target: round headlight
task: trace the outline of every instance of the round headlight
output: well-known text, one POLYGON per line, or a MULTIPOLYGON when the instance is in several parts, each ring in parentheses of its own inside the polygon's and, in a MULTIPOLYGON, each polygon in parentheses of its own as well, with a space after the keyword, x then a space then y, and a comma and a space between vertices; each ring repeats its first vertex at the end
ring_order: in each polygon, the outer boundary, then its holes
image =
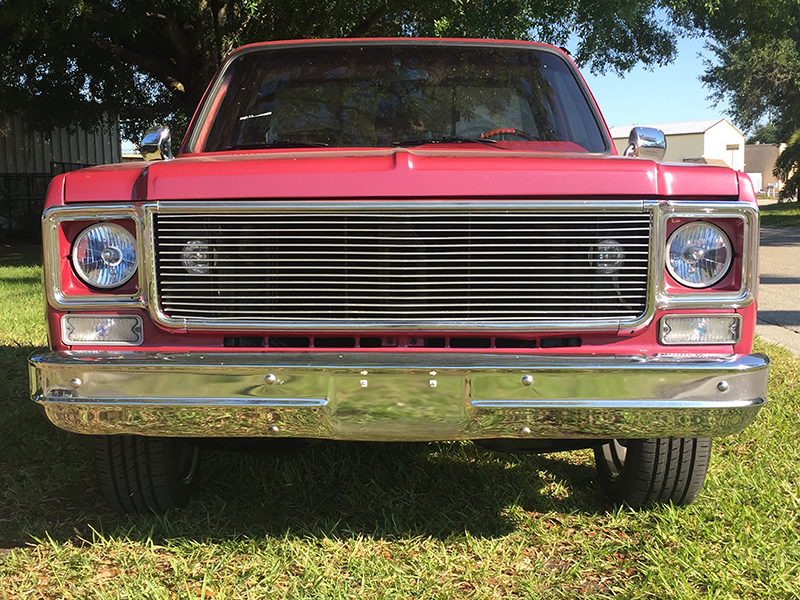
POLYGON ((72 260, 75 271, 84 282, 91 286, 104 289, 119 287, 131 279, 137 268, 136 242, 134 236, 123 227, 112 223, 100 223, 89 227, 79 234, 73 246, 72 260))
POLYGON ((730 241, 723 231, 715 225, 700 221, 684 224, 674 231, 667 242, 667 270, 680 284, 692 288, 705 288, 717 283, 726 275, 732 261, 732 250, 730 241))

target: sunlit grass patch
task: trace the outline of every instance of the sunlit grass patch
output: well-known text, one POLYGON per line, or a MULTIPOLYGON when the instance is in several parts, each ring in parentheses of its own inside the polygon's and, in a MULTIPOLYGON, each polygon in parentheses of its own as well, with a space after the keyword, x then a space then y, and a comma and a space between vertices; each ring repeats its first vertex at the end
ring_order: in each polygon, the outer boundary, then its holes
POLYGON ((800 203, 796 202, 786 202, 760 206, 761 220, 762 225, 789 226, 800 227, 800 203))

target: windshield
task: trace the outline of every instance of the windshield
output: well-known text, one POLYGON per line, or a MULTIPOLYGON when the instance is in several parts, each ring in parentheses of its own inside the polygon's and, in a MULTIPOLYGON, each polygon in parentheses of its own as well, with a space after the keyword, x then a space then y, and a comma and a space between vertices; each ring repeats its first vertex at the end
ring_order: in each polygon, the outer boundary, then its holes
POLYGON ((243 52, 227 66, 214 104, 217 108, 205 140, 197 139, 205 152, 257 148, 338 147, 386 147, 423 145, 429 143, 481 143, 483 147, 584 152, 605 152, 608 145, 588 100, 573 71, 559 55, 533 46, 399 43, 273 47, 266 46, 243 52))

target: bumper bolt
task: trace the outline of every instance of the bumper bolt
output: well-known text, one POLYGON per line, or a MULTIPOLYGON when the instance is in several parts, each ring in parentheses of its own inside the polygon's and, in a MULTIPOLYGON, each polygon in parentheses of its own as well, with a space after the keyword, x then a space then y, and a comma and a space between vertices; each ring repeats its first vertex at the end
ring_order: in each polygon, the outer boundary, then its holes
POLYGON ((530 375, 524 375, 521 379, 521 381, 524 386, 528 386, 532 385, 533 381, 533 377, 530 375))
POLYGON ((265 378, 264 380, 266 384, 271 385, 277 382, 277 376, 273 374, 268 374, 265 378))
POLYGON ((528 427, 526 426, 521 428, 520 433, 524 435, 530 435, 531 433, 531 429, 528 427))
POLYGON ((70 384, 73 388, 77 388, 82 385, 82 383, 81 379, 76 377, 76 378, 71 379, 70 384))
POLYGON ((269 431, 276 434, 279 433, 280 430, 278 426, 274 425, 273 425, 269 427, 269 431))
POLYGON ((722 381, 718 383, 717 388, 720 392, 724 392, 728 391, 729 387, 729 385, 727 381, 722 381))

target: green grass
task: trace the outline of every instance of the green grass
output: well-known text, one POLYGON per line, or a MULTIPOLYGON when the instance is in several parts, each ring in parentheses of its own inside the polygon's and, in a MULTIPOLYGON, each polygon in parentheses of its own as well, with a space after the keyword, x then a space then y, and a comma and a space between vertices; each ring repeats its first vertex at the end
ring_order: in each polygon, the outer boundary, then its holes
POLYGON ((33 345, 42 345, 46 343, 43 324, 44 316, 44 300, 41 294, 41 248, 37 246, 25 246, 13 249, 7 246, 0 246, 0 343, 4 346, 33 345))
POLYGON ((800 202, 786 202, 760 206, 761 220, 762 225, 789 226, 800 227, 800 202))
POLYGON ((0 370, 4 378, 0 387, 0 598, 399 598, 797 598, 800 594, 800 401, 800 361, 778 347, 758 345, 773 357, 769 401, 754 425, 739 435, 716 441, 706 487, 695 504, 683 509, 664 507, 638 513, 622 508, 608 508, 595 479, 591 456, 586 451, 538 456, 497 455, 467 444, 384 444, 328 443, 298 454, 206 452, 204 484, 187 509, 161 517, 118 517, 108 512, 98 498, 92 469, 90 440, 50 427, 39 407, 28 401, 26 359, 33 347, 44 344, 38 266, 30 253, 0 259, 0 370))

